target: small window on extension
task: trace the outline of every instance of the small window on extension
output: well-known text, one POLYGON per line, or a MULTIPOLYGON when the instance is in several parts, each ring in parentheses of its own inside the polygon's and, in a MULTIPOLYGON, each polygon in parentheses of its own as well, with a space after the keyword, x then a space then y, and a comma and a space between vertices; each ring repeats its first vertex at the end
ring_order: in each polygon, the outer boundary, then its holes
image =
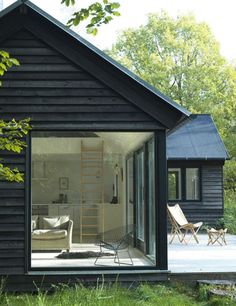
POLYGON ((168 199, 171 200, 179 200, 182 198, 181 191, 181 169, 179 168, 169 168, 168 173, 168 199))
POLYGON ((200 177, 199 171, 200 173, 199 168, 186 168, 186 200, 199 200, 200 198, 200 190, 199 185, 200 187, 199 180, 200 182, 199 175, 200 177))

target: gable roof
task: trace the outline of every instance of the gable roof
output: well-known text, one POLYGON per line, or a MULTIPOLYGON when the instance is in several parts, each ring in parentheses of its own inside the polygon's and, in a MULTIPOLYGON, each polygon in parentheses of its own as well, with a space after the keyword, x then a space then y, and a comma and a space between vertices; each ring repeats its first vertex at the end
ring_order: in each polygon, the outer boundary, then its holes
POLYGON ((24 28, 34 34, 68 58, 73 62, 98 78, 108 86, 117 92, 136 106, 166 127, 168 129, 170 129, 190 115, 190 113, 172 100, 115 61, 110 57, 77 34, 29 1, 18 0, 0 13, 0 26, 1 30, 0 37, 0 41, 4 40, 15 32, 20 30, 20 28, 24 28))
POLYGON ((229 159, 229 155, 219 134, 211 115, 207 114, 193 115, 181 125, 171 132, 169 134, 167 137, 167 159, 172 160, 187 160, 194 160, 198 159, 203 160, 224 160, 229 159))

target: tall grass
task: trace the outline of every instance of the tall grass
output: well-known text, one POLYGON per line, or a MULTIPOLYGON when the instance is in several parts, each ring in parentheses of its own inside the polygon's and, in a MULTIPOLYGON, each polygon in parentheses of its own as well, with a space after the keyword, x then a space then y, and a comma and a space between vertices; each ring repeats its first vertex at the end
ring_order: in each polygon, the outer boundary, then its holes
POLYGON ((93 288, 87 288, 81 285, 78 285, 73 288, 64 285, 56 289, 55 293, 49 294, 40 291, 36 294, 8 295, 2 293, 3 300, 2 298, 0 305, 9 306, 153 306, 155 305, 168 306, 172 305, 177 306, 181 306, 210 305, 205 302, 197 301, 197 297, 193 291, 180 290, 178 287, 161 285, 146 285, 148 284, 141 285, 135 288, 123 288, 117 284, 112 286, 104 285, 93 288))

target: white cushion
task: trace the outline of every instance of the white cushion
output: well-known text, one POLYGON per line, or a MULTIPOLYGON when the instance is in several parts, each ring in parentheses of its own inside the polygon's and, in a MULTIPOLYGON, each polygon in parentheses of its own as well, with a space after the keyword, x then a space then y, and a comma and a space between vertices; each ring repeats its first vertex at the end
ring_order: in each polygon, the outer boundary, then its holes
POLYGON ((43 217, 43 229, 67 229, 68 227, 69 220, 69 216, 59 216, 57 217, 43 217))
POLYGON ((66 237, 67 235, 67 231, 65 230, 42 230, 38 229, 40 230, 34 230, 32 234, 32 239, 43 240, 47 240, 62 239, 66 237))

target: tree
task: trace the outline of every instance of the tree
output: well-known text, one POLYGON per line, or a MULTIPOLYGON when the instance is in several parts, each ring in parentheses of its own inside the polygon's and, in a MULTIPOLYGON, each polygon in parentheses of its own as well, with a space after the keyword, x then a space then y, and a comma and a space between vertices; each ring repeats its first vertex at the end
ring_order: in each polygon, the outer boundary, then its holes
MULTIPOLYGON (((17 122, 14 118, 10 121, 0 120, 0 152, 5 150, 16 153, 20 153, 26 146, 25 140, 22 140, 28 132, 30 128, 29 119, 21 120, 17 122)), ((12 169, 8 167, 3 165, 4 161, 3 159, 3 163, 0 163, 0 180, 5 179, 9 181, 14 181, 19 182, 23 181, 23 174, 16 168, 12 169)), ((11 58, 7 52, 0 50, 0 76, 3 76, 5 72, 14 65, 19 65, 19 62, 15 58, 11 58)))
MULTIPOLYGON (((86 8, 83 8, 73 13, 71 18, 66 25, 71 26, 76 26, 80 24, 81 22, 90 18, 90 20, 86 27, 87 29, 87 33, 91 34, 96 35, 99 27, 104 24, 108 24, 113 18, 115 16, 120 16, 120 14, 118 10, 117 10, 120 6, 121 5, 117 2, 111 2, 108 0, 102 0, 100 4, 100 2, 95 2, 90 5, 86 8)), ((74 6, 76 1, 74 0, 62 0, 61 3, 66 5, 67 6, 74 6)))
POLYGON ((208 25, 204 23, 197 23, 193 15, 186 15, 175 18, 169 17, 165 11, 158 14, 150 14, 148 20, 147 24, 135 29, 127 29, 122 32, 111 49, 106 51, 111 56, 132 71, 174 100, 194 113, 211 113, 215 120, 222 136, 231 154, 236 158, 236 149, 234 145, 236 142, 236 72, 233 66, 228 63, 225 58, 220 55, 219 46, 208 25))

